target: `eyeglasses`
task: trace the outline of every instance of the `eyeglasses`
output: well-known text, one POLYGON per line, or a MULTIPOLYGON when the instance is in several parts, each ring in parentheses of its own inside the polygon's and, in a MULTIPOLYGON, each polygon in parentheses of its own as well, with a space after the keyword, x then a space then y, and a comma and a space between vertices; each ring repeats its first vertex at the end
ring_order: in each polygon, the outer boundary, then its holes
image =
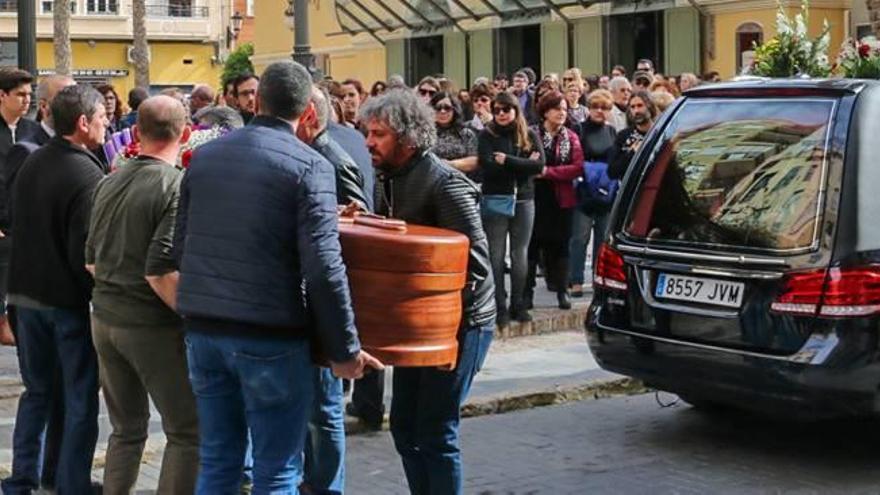
POLYGON ((510 112, 513 108, 510 106, 494 106, 492 112, 493 110, 493 114, 498 115, 498 114, 510 112))
POLYGON ((434 107, 435 111, 440 112, 450 112, 454 109, 451 105, 441 104, 434 107))
POLYGON ((482 96, 476 99, 477 102, 484 103, 484 104, 491 103, 492 99, 490 97, 486 96, 482 96))
POLYGON ((599 110, 608 111, 612 110, 612 106, 598 105, 591 105, 590 108, 592 110, 599 110))
POLYGON ((426 89, 420 88, 418 91, 421 96, 432 96, 437 93, 436 92, 435 90, 431 89, 426 89))

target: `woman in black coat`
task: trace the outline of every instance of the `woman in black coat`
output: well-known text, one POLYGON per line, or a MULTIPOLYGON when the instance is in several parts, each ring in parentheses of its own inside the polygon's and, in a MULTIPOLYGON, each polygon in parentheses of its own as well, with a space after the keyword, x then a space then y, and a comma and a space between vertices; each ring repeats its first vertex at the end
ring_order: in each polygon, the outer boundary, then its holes
POLYGON ((482 211, 483 223, 489 242, 489 248, 496 290, 497 321, 499 326, 505 326, 511 318, 523 322, 532 320, 524 300, 528 264, 527 253, 534 223, 535 208, 534 201, 534 177, 542 173, 544 166, 544 155, 537 136, 533 131, 529 130, 517 98, 510 93, 502 92, 496 95, 492 103, 493 119, 480 134, 478 141, 478 162, 483 181, 482 190, 484 196, 513 196, 515 203, 513 215, 509 216, 492 211, 484 204, 482 211), (511 280, 510 307, 508 311, 504 279, 504 267, 508 237, 510 238, 511 280))

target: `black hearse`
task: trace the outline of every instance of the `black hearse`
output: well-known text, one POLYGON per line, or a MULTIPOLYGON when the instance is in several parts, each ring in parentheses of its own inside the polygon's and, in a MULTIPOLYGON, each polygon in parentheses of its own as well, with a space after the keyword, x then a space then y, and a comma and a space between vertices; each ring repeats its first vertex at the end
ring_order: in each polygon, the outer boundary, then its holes
POLYGON ((649 386, 675 393, 694 405, 728 405, 770 413, 811 416, 868 415, 880 413, 880 124, 880 82, 848 80, 753 80, 703 87, 687 92, 658 122, 629 167, 611 217, 607 238, 598 255, 593 298, 585 323, 590 346, 602 368, 643 380, 649 386))

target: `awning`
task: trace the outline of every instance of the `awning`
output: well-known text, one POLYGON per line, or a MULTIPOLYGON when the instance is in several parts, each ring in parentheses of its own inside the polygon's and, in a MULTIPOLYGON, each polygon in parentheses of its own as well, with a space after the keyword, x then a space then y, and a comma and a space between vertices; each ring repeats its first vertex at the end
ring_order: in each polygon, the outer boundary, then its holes
POLYGON ((390 33, 398 29, 404 28, 413 32, 430 31, 453 28, 464 31, 460 21, 478 21, 488 17, 500 18, 505 20, 546 15, 552 11, 568 22, 561 9, 566 7, 579 6, 585 8, 608 0, 334 0, 338 21, 344 33, 351 34, 368 33, 380 41, 379 32, 390 33))

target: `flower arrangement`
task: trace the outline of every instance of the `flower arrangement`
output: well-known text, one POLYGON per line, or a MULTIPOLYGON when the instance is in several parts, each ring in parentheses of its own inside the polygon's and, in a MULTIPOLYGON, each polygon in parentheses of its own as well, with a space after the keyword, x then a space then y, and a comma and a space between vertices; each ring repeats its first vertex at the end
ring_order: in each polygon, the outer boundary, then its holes
POLYGON ((875 37, 871 36, 858 41, 853 39, 846 40, 841 48, 837 63, 839 72, 842 76, 847 78, 868 79, 880 79, 880 42, 875 37))
MULTIPOLYGON (((187 169, 191 160, 194 150, 200 146, 229 133, 232 129, 220 126, 206 127, 197 127, 193 128, 189 140, 181 147, 176 165, 178 168, 187 169)), ((140 142, 134 141, 125 148, 115 159, 110 171, 113 171, 123 166, 129 161, 137 157, 140 153, 140 142)))
POLYGON ((755 47, 755 57, 752 66, 747 69, 747 74, 766 77, 793 77, 797 76, 826 77, 831 74, 831 67, 827 53, 830 42, 830 28, 826 18, 822 32, 817 38, 810 38, 807 33, 807 26, 809 19, 809 0, 803 0, 800 12, 792 18, 786 12, 782 3, 777 0, 779 4, 776 20, 777 34, 765 43, 755 47))

